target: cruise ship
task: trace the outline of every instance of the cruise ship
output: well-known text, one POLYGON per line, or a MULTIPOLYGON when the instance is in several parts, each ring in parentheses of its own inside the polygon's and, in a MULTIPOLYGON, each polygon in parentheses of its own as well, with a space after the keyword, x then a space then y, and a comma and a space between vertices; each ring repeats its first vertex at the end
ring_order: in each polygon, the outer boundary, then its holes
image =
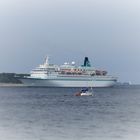
POLYGON ((101 70, 97 70, 96 68, 92 67, 88 58, 89 57, 85 57, 84 60, 83 65, 79 66, 78 67, 74 61, 70 63, 66 62, 62 65, 58 65, 50 64, 49 61, 49 57, 47 56, 45 60, 44 64, 40 65, 34 69, 30 72, 30 76, 26 76, 20 80, 27 86, 31 86, 50 87, 110 87, 116 84, 117 80, 117 78, 113 76, 107 74, 107 71, 101 70))

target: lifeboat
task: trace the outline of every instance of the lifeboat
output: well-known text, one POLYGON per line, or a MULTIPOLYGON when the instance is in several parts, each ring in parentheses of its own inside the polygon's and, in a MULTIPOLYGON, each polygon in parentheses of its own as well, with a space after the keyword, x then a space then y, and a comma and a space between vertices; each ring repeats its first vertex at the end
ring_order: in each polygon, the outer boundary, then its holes
POLYGON ((96 72, 95 70, 96 75, 106 75, 107 73, 107 71, 96 70, 96 72))

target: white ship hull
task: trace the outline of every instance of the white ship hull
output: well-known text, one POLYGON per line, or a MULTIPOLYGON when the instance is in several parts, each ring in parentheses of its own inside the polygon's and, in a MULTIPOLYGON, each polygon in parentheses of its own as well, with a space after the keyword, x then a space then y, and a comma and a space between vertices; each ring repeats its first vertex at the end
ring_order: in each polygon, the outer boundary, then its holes
POLYGON ((107 75, 107 71, 99 70, 97 70, 93 67, 91 67, 88 57, 85 57, 84 62, 84 64, 80 66, 76 66, 75 63, 76 62, 73 62, 70 64, 66 62, 65 61, 64 65, 60 65, 60 66, 52 64, 49 64, 49 59, 47 56, 43 65, 40 65, 31 71, 30 76, 22 78, 21 80, 24 84, 28 86, 32 86, 37 87, 37 86, 42 87, 108 87, 112 86, 116 83, 117 79, 116 77, 113 77, 109 75, 107 75))
POLYGON ((24 78, 20 80, 27 86, 42 87, 110 87, 116 84, 116 78, 93 78, 91 81, 91 78, 87 79, 71 79, 73 78, 67 79, 44 79, 28 78, 24 78))

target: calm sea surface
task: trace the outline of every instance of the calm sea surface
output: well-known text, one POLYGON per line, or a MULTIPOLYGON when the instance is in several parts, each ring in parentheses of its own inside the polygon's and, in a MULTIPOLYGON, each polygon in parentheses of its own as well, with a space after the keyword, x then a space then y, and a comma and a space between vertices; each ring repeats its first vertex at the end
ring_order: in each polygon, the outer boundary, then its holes
POLYGON ((130 86, 126 87, 102 88, 94 89, 94 97, 77 97, 73 94, 80 89, 77 88, 38 88, 16 87, 1 87, 0 90, 0 140, 140 140, 140 86, 130 86))

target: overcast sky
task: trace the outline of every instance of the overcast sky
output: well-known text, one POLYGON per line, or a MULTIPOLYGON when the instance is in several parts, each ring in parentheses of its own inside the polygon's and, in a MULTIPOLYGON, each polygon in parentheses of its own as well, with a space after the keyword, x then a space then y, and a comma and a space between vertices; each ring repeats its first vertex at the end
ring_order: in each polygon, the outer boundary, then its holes
POLYGON ((130 81, 133 83, 140 83, 140 12, 140 0, 115 0, 117 1, 109 0, 0 0, 0 72, 7 72, 28 73, 33 68, 44 61, 45 55, 50 55, 52 63, 60 64, 66 61, 71 61, 75 60, 79 64, 83 63, 84 56, 88 56, 93 66, 99 69, 105 69, 109 73, 118 77, 120 81, 130 81))

